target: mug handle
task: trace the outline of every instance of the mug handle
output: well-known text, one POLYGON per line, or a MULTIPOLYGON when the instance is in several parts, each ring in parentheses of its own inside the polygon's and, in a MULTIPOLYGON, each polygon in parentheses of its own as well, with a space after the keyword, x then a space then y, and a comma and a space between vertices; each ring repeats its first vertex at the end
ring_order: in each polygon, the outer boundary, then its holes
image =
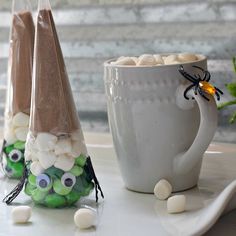
MULTIPOLYGON (((196 137, 189 149, 185 152, 178 155, 174 158, 174 172, 177 174, 185 174, 193 169, 197 164, 202 157, 212 140, 214 136, 217 126, 218 118, 216 101, 212 95, 206 95, 210 100, 208 101, 199 94, 195 95, 193 90, 188 92, 188 96, 193 97, 197 103, 199 107, 200 113, 200 124, 198 132, 196 137)), ((182 95, 184 91, 183 89, 182 95)))

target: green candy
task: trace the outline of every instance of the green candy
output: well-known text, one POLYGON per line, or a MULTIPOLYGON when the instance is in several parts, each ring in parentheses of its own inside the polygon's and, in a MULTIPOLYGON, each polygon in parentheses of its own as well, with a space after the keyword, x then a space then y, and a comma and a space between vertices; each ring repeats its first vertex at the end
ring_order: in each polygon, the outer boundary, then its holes
POLYGON ((54 208, 62 207, 66 205, 66 201, 65 197, 61 196, 57 194, 48 194, 50 195, 46 196, 44 204, 45 205, 49 207, 54 208))
POLYGON ((14 149, 14 145, 10 145, 10 146, 5 147, 4 151, 8 154, 14 149))
POLYGON ((76 165, 82 166, 80 167, 84 167, 86 163, 87 159, 84 155, 81 154, 78 158, 77 157, 75 161, 76 165))
POLYGON ((79 176, 83 173, 83 169, 82 168, 78 166, 74 166, 70 171, 70 173, 77 177, 78 176, 79 176))
POLYGON ((61 171, 63 170, 57 168, 53 166, 51 167, 44 171, 46 172, 43 172, 52 178, 60 179, 64 173, 64 171, 61 171))
POLYGON ((14 145, 15 150, 16 149, 23 150, 25 149, 25 142, 19 141, 17 141, 14 145))
POLYGON ((48 192, 44 192, 37 188, 35 190, 31 191, 31 194, 32 198, 35 202, 39 202, 39 203, 43 201, 48 194, 48 192))
POLYGON ((80 199, 81 195, 82 194, 79 194, 76 192, 72 190, 69 194, 65 196, 68 204, 70 205, 74 204, 80 199))
POLYGON ((58 194, 64 196, 70 193, 72 189, 71 187, 67 187, 62 184, 60 180, 54 180, 53 186, 53 190, 58 194))
POLYGON ((10 161, 7 158, 7 163, 8 169, 9 167, 12 171, 12 173, 10 175, 11 178, 18 178, 22 177, 22 176, 24 169, 24 164, 22 162, 14 163, 10 161))
POLYGON ((84 190, 82 197, 83 196, 88 196, 93 189, 94 187, 93 183, 90 183, 84 190))
POLYGON ((36 188, 36 186, 34 186, 29 183, 27 183, 25 187, 25 190, 24 190, 27 195, 30 196, 32 195, 32 193, 36 188))
POLYGON ((31 185, 36 186, 36 176, 35 176, 31 174, 30 174, 28 178, 28 181, 31 185))

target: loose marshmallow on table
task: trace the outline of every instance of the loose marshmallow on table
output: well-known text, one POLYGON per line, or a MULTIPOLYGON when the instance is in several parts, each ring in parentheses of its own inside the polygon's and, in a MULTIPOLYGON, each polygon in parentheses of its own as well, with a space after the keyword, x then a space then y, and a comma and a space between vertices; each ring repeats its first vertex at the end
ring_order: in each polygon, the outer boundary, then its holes
POLYGON ((141 55, 138 59, 137 66, 141 66, 150 65, 150 66, 152 65, 156 65, 157 63, 155 57, 153 55, 145 54, 143 55, 141 55))
POLYGON ((178 59, 182 62, 189 62, 196 61, 198 59, 196 55, 189 53, 182 53, 178 55, 178 59))
POLYGON ((57 159, 54 165, 57 168, 61 169, 65 171, 67 171, 71 170, 74 165, 75 161, 76 160, 72 157, 65 155, 60 155, 57 159))
POLYGON ((186 197, 183 195, 177 195, 170 197, 167 201, 167 209, 168 213, 180 213, 185 211, 186 207, 186 197))
POLYGON ((130 57, 125 57, 121 59, 118 59, 118 60, 111 63, 111 64, 116 65, 136 65, 136 62, 130 57))
POLYGON ((77 226, 81 229, 87 229, 95 225, 96 221, 96 215, 95 211, 86 208, 82 208, 77 211, 76 212, 74 216, 74 221, 76 225, 77 226))
POLYGON ((37 176, 43 173, 44 171, 44 169, 39 162, 40 161, 33 161, 30 166, 30 171, 31 171, 33 175, 37 176))
POLYGON ((44 169, 47 169, 54 165, 54 162, 55 164, 57 158, 55 153, 51 151, 47 152, 43 151, 41 151, 37 153, 37 157, 39 161, 39 162, 44 169))
POLYGON ((36 138, 35 143, 36 146, 38 150, 43 151, 47 151, 54 150, 57 140, 57 137, 49 133, 39 133, 36 138))
POLYGON ((69 139, 61 139, 60 141, 59 139, 55 146, 55 154, 58 155, 62 154, 69 153, 71 152, 72 148, 71 140, 69 139))
POLYGON ((12 121, 14 126, 23 127, 28 127, 29 123, 29 119, 30 119, 29 115, 25 114, 21 112, 18 113, 14 116, 12 121))
POLYGON ((18 127, 20 128, 16 128, 15 131, 16 138, 21 141, 26 141, 27 136, 28 132, 28 127, 18 127))
POLYGON ((160 200, 164 200, 168 198, 171 194, 172 190, 172 186, 171 185, 167 180, 163 179, 161 180, 155 185, 154 192, 155 196, 160 200))
POLYGON ((31 216, 32 212, 32 211, 31 207, 27 206, 17 206, 19 207, 14 207, 12 210, 11 215, 13 223, 18 224, 23 224, 28 222, 31 216))

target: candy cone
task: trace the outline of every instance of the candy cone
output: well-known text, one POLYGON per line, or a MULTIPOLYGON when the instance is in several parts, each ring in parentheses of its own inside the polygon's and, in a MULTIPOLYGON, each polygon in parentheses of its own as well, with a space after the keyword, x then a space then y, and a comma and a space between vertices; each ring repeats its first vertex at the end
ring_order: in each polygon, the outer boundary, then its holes
POLYGON ((100 187, 96 178, 90 159, 87 155, 87 150, 84 141, 83 133, 81 129, 79 120, 73 98, 59 41, 57 34, 49 1, 40 0, 39 3, 35 42, 32 97, 31 107, 30 130, 27 140, 26 147, 26 157, 28 172, 28 176, 25 189, 26 194, 32 197, 34 202, 51 208, 69 206, 74 204, 83 196, 87 196, 93 189, 96 185, 96 190, 100 187))
POLYGON ((34 38, 34 25, 31 13, 30 1, 26 0, 13 1, 12 16, 12 22, 10 38, 10 47, 8 69, 8 78, 7 101, 5 113, 4 141, 2 153, 2 158, 3 168, 8 177, 15 178, 19 178, 23 175, 24 159, 24 153, 26 137, 28 132, 31 97, 32 77, 34 38))

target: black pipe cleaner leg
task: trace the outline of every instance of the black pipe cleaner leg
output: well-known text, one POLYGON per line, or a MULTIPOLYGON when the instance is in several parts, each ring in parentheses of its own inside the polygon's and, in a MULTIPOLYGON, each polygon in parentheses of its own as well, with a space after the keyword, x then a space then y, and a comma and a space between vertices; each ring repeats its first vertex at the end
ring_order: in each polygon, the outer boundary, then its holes
POLYGON ((20 180, 20 181, 17 185, 3 200, 3 202, 7 204, 8 205, 19 195, 23 188, 28 177, 28 170, 26 165, 25 163, 23 175, 20 180))
POLYGON ((100 193, 103 199, 104 197, 104 195, 98 180, 95 173, 91 160, 91 159, 89 156, 87 159, 87 165, 89 173, 91 176, 91 177, 94 182, 95 186, 96 198, 96 202, 98 202, 98 193, 100 190, 100 193))

